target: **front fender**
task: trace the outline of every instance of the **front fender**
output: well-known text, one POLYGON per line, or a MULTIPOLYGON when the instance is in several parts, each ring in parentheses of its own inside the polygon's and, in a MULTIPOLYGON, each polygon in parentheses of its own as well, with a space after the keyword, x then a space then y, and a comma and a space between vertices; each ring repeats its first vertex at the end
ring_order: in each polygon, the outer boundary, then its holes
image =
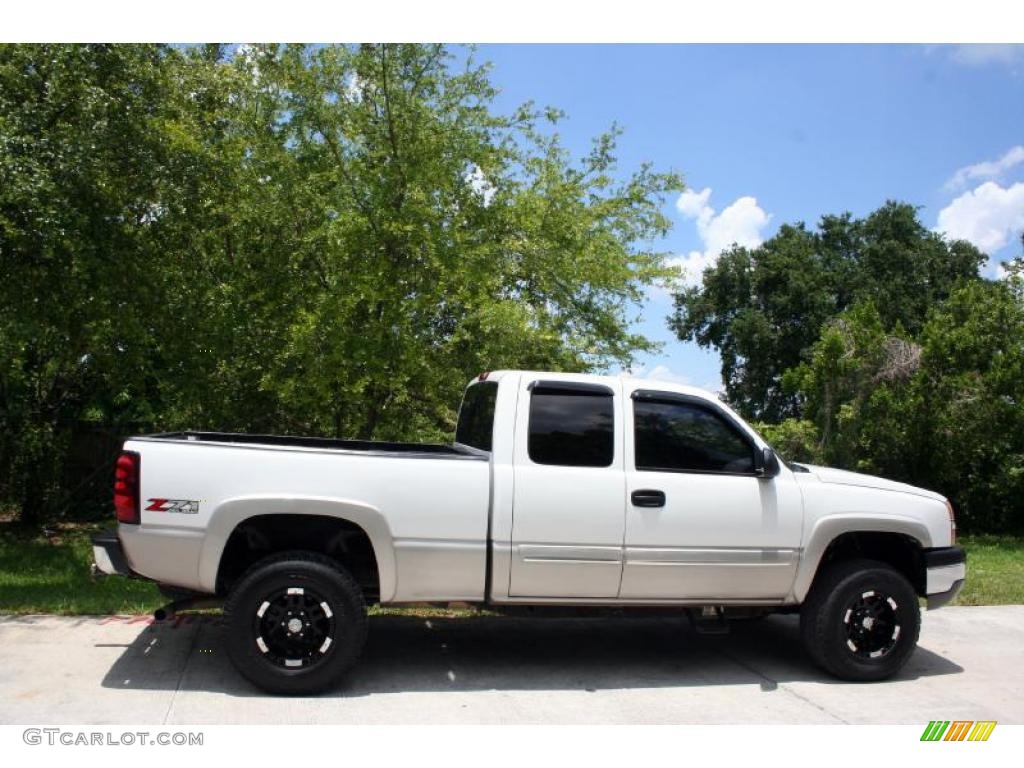
POLYGON ((200 554, 198 579, 203 588, 211 593, 215 591, 218 571, 224 549, 231 534, 240 523, 253 517, 270 514, 316 515, 341 519, 359 526, 366 532, 374 552, 379 572, 380 599, 384 603, 393 597, 396 587, 396 570, 392 532, 384 517, 378 509, 359 501, 309 496, 256 496, 234 497, 223 502, 212 512, 200 554))
POLYGON ((805 543, 793 588, 793 592, 796 602, 803 602, 811 586, 821 560, 830 544, 840 535, 848 533, 863 532, 898 533, 916 540, 922 548, 932 547, 931 535, 926 525, 918 519, 896 515, 866 515, 862 513, 836 515, 820 518, 813 525, 805 543))

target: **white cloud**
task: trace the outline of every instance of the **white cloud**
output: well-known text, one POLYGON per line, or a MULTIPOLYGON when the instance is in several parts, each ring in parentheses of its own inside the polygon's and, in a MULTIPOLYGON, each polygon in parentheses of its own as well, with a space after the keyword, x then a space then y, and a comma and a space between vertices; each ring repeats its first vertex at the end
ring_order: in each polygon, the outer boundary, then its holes
POLYGON ((1024 145, 1018 145, 1013 147, 997 160, 981 162, 958 169, 945 185, 947 190, 953 190, 965 187, 968 183, 979 180, 996 179, 1014 167, 1024 162, 1024 145))
POLYGON ((632 365, 620 371, 620 376, 642 378, 646 369, 646 364, 634 362, 632 365))
POLYGON ((756 247, 762 243, 761 233, 768 224, 771 217, 758 206, 756 198, 747 196, 738 199, 719 214, 711 218, 706 226, 700 227, 700 234, 705 243, 707 252, 718 254, 734 244, 746 247, 756 247))
POLYGON ((953 239, 964 239, 990 255, 1004 247, 1024 229, 1024 183, 1019 182, 1005 188, 995 182, 990 181, 960 195, 939 212, 937 229, 953 239))
POLYGON ((635 363, 630 367, 620 372, 619 376, 656 381, 669 382, 685 386, 695 387, 706 390, 716 395, 724 391, 724 385, 721 380, 710 380, 698 385, 688 376, 676 372, 666 365, 660 364, 650 369, 643 363, 635 363))
POLYGON ((673 372, 671 369, 664 365, 657 365, 648 372, 644 372, 641 377, 650 380, 654 380, 674 383, 682 385, 690 385, 691 381, 687 376, 673 372))
POLYGON ((683 283, 687 286, 695 286, 701 283, 705 269, 715 264, 719 254, 710 254, 696 250, 686 254, 681 254, 677 256, 668 258, 666 262, 668 266, 679 268, 683 283))
POLYGON ((1024 45, 1016 44, 965 44, 953 46, 951 56, 955 62, 969 66, 985 66, 993 64, 1011 66, 1024 63, 1024 45))
POLYGON ((700 218, 702 214, 713 215, 713 211, 708 204, 712 189, 707 187, 701 191, 697 192, 687 189, 682 192, 676 203, 677 210, 686 218, 700 218))
POLYGON ((676 208, 685 218, 695 220, 697 232, 705 248, 669 259, 668 264, 679 267, 686 285, 695 285, 700 283, 704 269, 715 264, 721 253, 734 244, 749 248, 758 247, 763 241, 763 232, 773 218, 759 207, 756 198, 749 196, 740 197, 718 214, 709 203, 712 192, 711 188, 705 188, 699 192, 685 190, 676 202, 676 208))

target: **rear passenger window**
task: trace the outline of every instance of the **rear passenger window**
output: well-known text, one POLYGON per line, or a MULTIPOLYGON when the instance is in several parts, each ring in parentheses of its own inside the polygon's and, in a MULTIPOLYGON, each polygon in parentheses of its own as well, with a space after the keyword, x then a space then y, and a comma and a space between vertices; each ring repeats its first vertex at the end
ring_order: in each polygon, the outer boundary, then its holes
POLYGON ((692 403, 643 400, 634 400, 635 464, 637 470, 740 473, 747 474, 754 472, 753 446, 728 422, 710 409, 692 403))
POLYGON ((492 451, 494 415, 498 390, 497 382, 485 382, 470 385, 465 392, 456 429, 455 442, 471 446, 484 451, 492 451))
POLYGON ((539 464, 570 466, 599 467, 611 466, 614 454, 614 417, 612 392, 603 387, 573 389, 564 385, 549 388, 541 384, 532 389, 530 403, 528 453, 531 460, 539 464))

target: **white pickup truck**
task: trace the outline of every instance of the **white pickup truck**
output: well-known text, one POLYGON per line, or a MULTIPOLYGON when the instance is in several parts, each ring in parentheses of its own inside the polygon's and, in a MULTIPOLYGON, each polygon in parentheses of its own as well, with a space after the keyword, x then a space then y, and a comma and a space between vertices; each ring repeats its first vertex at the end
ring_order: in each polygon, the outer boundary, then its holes
POLYGON ((800 612, 802 638, 811 658, 834 675, 851 680, 882 680, 899 670, 916 647, 920 623, 919 597, 935 608, 955 598, 965 579, 965 554, 956 544, 952 505, 937 493, 863 474, 786 463, 735 413, 708 392, 659 381, 560 373, 501 371, 480 375, 465 392, 453 445, 431 445, 189 432, 131 438, 118 459, 114 493, 119 529, 94 540, 95 570, 151 579, 165 588, 226 599, 227 653, 244 676, 272 693, 308 693, 330 687, 355 662, 366 640, 366 604, 464 601, 488 605, 675 606, 715 621, 776 611, 800 612))

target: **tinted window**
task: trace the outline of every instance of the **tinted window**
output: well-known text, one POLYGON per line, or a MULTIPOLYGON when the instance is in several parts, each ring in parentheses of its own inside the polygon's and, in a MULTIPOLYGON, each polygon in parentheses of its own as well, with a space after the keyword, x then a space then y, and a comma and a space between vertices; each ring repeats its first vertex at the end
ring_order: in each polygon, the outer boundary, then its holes
POLYGON ((571 391, 547 392, 536 388, 531 394, 528 445, 529 456, 535 463, 556 465, 602 467, 611 465, 614 454, 613 417, 613 398, 609 395, 577 393, 571 391))
POLYGON ((455 442, 487 451, 492 451, 493 426, 495 406, 498 388, 497 382, 480 382, 469 387, 465 392, 456 430, 455 442))
POLYGON ((754 469, 752 446, 733 426, 711 410, 694 404, 679 402, 657 402, 637 400, 634 404, 635 450, 636 469, 742 473, 752 473, 754 469))

